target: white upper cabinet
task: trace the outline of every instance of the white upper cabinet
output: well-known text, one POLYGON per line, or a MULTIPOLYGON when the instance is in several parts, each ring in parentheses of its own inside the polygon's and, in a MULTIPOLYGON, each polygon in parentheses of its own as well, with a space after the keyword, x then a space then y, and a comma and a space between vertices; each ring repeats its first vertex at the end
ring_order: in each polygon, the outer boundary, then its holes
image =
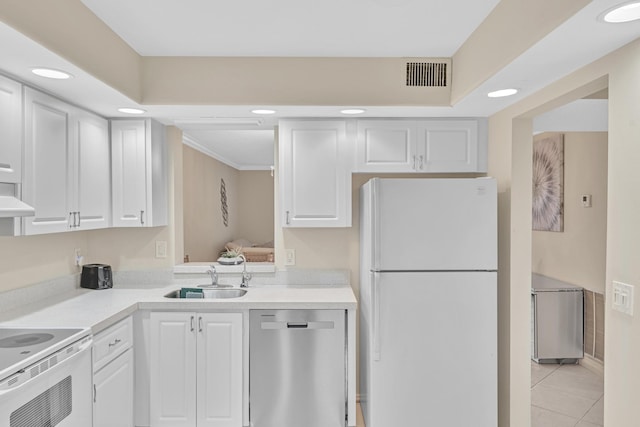
POLYGON ((22 85, 0 75, 0 182, 5 183, 21 183, 22 165, 22 85))
POLYGON ((77 200, 77 222, 74 228, 81 229, 91 229, 106 228, 110 226, 111 210, 111 172, 110 149, 108 120, 78 109, 72 117, 72 126, 74 134, 72 139, 76 145, 74 161, 75 167, 73 183, 75 184, 74 190, 77 200))
POLYGON ((358 120, 357 157, 356 172, 386 173, 391 172, 430 173, 440 173, 487 172, 487 151, 486 122, 478 119, 464 119, 378 120, 358 120))
POLYGON ((418 141, 419 171, 444 173, 451 172, 485 172, 486 168, 482 170, 479 160, 479 138, 478 121, 473 119, 465 120, 432 120, 421 122, 419 128, 418 141))
POLYGON ((357 158, 356 171, 361 172, 414 172, 417 167, 417 121, 405 120, 357 120, 357 158))
POLYGON ((24 218, 25 235, 66 231, 70 229, 75 222, 72 195, 71 177, 73 172, 71 139, 69 137, 71 106, 59 100, 29 88, 25 88, 25 115, 24 119, 25 153, 23 184, 23 200, 35 208, 36 216, 24 218))
POLYGON ((150 119, 136 120, 129 120, 124 119, 111 121, 112 143, 112 177, 113 227, 150 227, 167 225, 168 219, 167 190, 167 152, 165 130, 161 124, 150 119))
POLYGON ((279 124, 279 176, 281 196, 282 227, 351 227, 351 202, 352 142, 347 139, 347 122, 343 120, 282 120, 279 124))
POLYGON ((109 227, 110 191, 108 121, 36 90, 25 88, 24 93, 25 112, 24 123, 25 151, 23 185, 23 200, 35 208, 36 216, 24 218, 24 231, 26 235, 109 227))

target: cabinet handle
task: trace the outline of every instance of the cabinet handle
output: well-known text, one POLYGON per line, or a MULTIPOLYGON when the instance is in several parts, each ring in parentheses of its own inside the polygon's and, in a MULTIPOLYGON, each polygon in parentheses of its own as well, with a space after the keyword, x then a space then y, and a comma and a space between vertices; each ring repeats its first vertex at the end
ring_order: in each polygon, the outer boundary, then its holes
POLYGON ((190 321, 191 331, 192 333, 195 329, 194 323, 195 319, 195 316, 191 316, 190 321))
POLYGON ((286 213, 286 224, 289 225, 290 225, 290 211, 287 210, 286 213))
POLYGON ((78 211, 77 214, 77 227, 80 227, 81 223, 81 218, 80 211, 78 211))
POLYGON ((203 330, 202 321, 202 317, 200 316, 198 321, 199 323, 199 332, 202 332, 203 330))
POLYGON ((97 389, 95 384, 93 384, 93 389, 94 395, 93 402, 96 403, 97 399, 97 389))
POLYGON ((144 225, 145 224, 144 219, 144 210, 141 210, 140 213, 140 220, 142 225, 144 225))
POLYGON ((0 163, 0 171, 4 172, 13 173, 14 171, 11 167, 11 165, 7 163, 0 163))
POLYGON ((69 228, 73 228, 75 223, 75 218, 72 218, 72 217, 74 214, 74 212, 70 212, 69 215, 69 228))
POLYGON ((119 339, 115 339, 113 343, 109 343, 108 346, 110 347, 115 346, 121 342, 121 340, 119 339))
POLYGON ((424 157, 425 156, 421 155, 419 157, 419 169, 422 170, 424 169, 424 157))
POLYGON ((417 160, 416 155, 413 155, 413 169, 416 170, 417 170, 417 160))

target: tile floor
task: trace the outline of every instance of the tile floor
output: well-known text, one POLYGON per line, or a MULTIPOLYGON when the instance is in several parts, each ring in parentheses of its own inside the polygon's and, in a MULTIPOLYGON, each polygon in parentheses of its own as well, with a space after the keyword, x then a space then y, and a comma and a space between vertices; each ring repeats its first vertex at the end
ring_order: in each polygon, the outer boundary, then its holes
POLYGON ((531 370, 532 385, 531 394, 531 427, 596 427, 603 426, 603 408, 604 382, 601 376, 579 365, 573 365, 537 364, 531 361, 531 370))

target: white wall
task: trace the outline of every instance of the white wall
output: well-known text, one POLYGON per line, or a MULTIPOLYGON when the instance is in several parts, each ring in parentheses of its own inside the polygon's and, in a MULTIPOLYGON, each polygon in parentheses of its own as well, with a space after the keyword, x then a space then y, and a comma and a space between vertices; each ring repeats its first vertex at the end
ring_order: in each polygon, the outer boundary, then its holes
MULTIPOLYGON (((564 132, 564 232, 533 231, 532 244, 532 272, 562 280, 601 294, 605 293, 606 267, 607 188, 607 132, 564 132), (581 204, 581 195, 592 195, 592 208, 583 208, 581 204)), ((544 138, 545 134, 539 134, 533 139, 544 138)))

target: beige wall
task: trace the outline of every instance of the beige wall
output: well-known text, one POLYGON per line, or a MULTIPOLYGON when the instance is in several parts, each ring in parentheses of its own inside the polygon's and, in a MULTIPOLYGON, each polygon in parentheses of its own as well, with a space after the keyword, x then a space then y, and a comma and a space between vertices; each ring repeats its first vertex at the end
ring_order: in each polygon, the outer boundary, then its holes
POLYGON ((68 233, 37 236, 11 237, 0 237, 0 292, 29 285, 38 282, 79 272, 79 269, 74 266, 75 249, 80 248, 84 253, 88 246, 89 232, 72 232, 68 233))
POLYGON ((252 242, 259 244, 274 241, 274 179, 271 174, 271 171, 239 171, 238 176, 238 232, 236 238, 244 238, 252 242))
MULTIPOLYGON (((607 193, 607 132, 565 132, 564 137, 564 232, 553 232, 533 231, 532 244, 532 272, 562 280, 601 294, 605 293, 606 259, 607 193), (580 197, 585 194, 592 195, 593 208, 582 208, 580 197)), ((534 141, 546 135, 542 134, 534 137, 534 141)))
POLYGON ((185 146, 183 153, 183 172, 184 234, 184 250, 190 261, 212 261, 216 259, 226 243, 236 238, 239 224, 239 205, 238 201, 239 187, 238 171, 231 167, 192 148, 185 146), (225 183, 228 211, 228 226, 224 225, 223 221, 221 199, 221 182, 223 178, 225 183))

